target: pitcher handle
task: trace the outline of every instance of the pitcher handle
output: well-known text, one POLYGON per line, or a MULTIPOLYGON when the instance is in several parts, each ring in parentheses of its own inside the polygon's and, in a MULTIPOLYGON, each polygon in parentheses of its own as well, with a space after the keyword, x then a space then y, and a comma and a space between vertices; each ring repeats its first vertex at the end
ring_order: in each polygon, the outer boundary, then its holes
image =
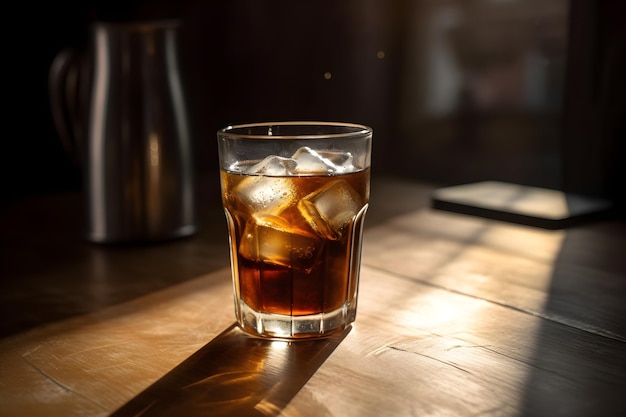
POLYGON ((52 62, 49 73, 48 85, 52 119, 59 137, 70 159, 77 165, 82 165, 85 136, 86 138, 89 79, 89 71, 85 57, 81 50, 74 48, 65 48, 56 55, 52 62))

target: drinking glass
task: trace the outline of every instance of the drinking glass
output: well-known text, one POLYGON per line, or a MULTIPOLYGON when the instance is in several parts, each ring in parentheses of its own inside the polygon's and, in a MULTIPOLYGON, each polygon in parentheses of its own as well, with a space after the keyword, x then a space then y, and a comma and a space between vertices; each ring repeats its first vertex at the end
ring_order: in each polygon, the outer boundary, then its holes
POLYGON ((369 201, 372 128, 357 124, 333 122, 270 122, 230 126, 217 131, 222 197, 229 230, 230 254, 236 318, 240 326, 247 332, 263 337, 290 338, 320 337, 346 328, 355 320, 356 314, 363 224, 369 201))

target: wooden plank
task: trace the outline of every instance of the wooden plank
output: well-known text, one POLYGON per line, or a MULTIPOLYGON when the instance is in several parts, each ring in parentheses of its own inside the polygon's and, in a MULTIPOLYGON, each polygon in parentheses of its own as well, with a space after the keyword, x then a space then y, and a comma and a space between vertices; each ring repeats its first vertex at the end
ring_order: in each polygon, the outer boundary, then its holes
MULTIPOLYGON (((15 411, 47 409, 46 404, 35 400, 49 394, 66 416, 83 414, 86 406, 101 410, 105 416, 132 400, 141 402, 150 384, 166 384, 159 397, 164 404, 176 400, 176 412, 190 416, 206 414, 218 415, 226 404, 202 401, 226 383, 233 398, 242 398, 238 411, 253 416, 260 404, 273 415, 349 416, 380 415, 412 416, 425 414, 456 415, 516 415, 526 407, 537 407, 537 413, 546 411, 542 404, 553 404, 558 399, 564 414, 615 403, 625 385, 626 362, 622 343, 498 304, 364 266, 357 323, 332 352, 309 345, 307 355, 297 354, 298 344, 282 344, 283 354, 254 354, 241 348, 241 338, 224 339, 238 355, 213 357, 205 353, 200 363, 189 361, 232 325, 231 296, 227 270, 99 313, 45 327, 2 343, 2 359, 16 376, 25 365, 10 358, 17 353, 41 376, 39 381, 21 379, 2 393, 15 411), (254 369, 262 384, 251 383, 250 379, 228 379, 234 370, 254 369), (299 374, 302 369, 310 369, 305 380, 294 378, 289 386, 279 384, 280 377, 299 374), (56 395, 52 387, 64 387, 66 395, 56 395), (252 386, 256 403, 247 401, 252 386), (584 392, 601 393, 597 401, 584 392), (322 355, 311 370, 310 359, 322 355), (26 390, 32 394, 27 398, 19 395, 26 390), (187 395, 192 385, 194 395, 187 395)), ((272 342, 262 340, 264 353, 276 352, 272 342)), ((166 415, 167 408, 154 407, 147 415, 166 415)), ((122 408, 116 416, 133 416, 122 408)))
POLYGON ((222 208, 215 206, 204 211, 206 224, 201 233, 192 237, 154 244, 120 245, 97 245, 86 242, 80 234, 81 202, 77 194, 69 193, 19 201, 5 208, 0 220, 0 315, 5 318, 0 324, 0 338, 41 325, 96 311, 205 275, 229 265, 226 220, 222 208))
MULTIPOLYGON (((374 220, 366 229, 357 321, 351 331, 326 340, 290 343, 251 339, 236 330, 234 323, 230 277, 219 236, 204 234, 182 244, 153 248, 124 250, 75 247, 46 266, 29 265, 22 273, 27 286, 16 283, 4 287, 21 291, 5 314, 29 311, 16 301, 27 300, 27 287, 53 278, 31 303, 40 307, 44 294, 74 303, 82 293, 86 302, 98 302, 83 315, 55 316, 50 323, 0 340, 0 416, 134 416, 193 415, 372 416, 386 415, 403 416, 427 415, 552 416, 626 415, 626 406, 621 397, 626 390, 625 295, 624 222, 559 231, 536 229, 427 209, 424 188, 410 196, 411 184, 399 183, 387 189, 398 199, 378 200, 381 206, 370 211, 374 220), (183 271, 177 271, 180 263, 193 262, 183 271), (69 293, 55 289, 61 283, 69 293)), ((10 272, 31 258, 25 237, 21 239, 10 272)), ((35 254, 66 240, 54 234, 50 241, 37 243, 35 254)), ((222 216, 210 216, 224 228, 222 216)), ((46 308, 32 311, 36 315, 46 314, 46 308)))
POLYGON ((397 416, 432 415, 494 415, 503 416, 526 415, 594 415, 597 409, 609 409, 617 412, 626 410, 621 400, 626 384, 626 357, 623 343, 563 325, 501 305, 397 277, 365 267, 359 316, 352 332, 284 411, 283 415, 332 416, 392 415, 397 416))
POLYGON ((232 288, 229 269, 223 269, 217 272, 126 303, 93 313, 49 325, 0 341, 0 361, 3 365, 0 380, 4 410, 14 410, 9 415, 57 415, 62 416, 107 415, 157 380, 234 322, 232 307, 232 288), (57 407, 48 411, 48 399, 57 407))
POLYGON ((393 219, 368 231, 363 258, 365 264, 432 285, 511 307, 622 341, 626 341, 626 305, 623 301, 626 296, 625 276, 608 270, 597 269, 562 261, 568 244, 568 231, 552 231, 479 219, 467 216, 427 210, 420 210, 393 219))

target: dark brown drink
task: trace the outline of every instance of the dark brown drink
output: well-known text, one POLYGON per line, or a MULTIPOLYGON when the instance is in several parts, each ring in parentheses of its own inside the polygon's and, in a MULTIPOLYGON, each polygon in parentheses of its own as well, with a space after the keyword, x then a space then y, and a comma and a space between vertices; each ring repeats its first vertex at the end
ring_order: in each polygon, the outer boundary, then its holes
POLYGON ((258 312, 282 315, 302 316, 330 312, 341 308, 355 298, 359 260, 362 223, 369 195, 369 169, 360 171, 331 175, 274 176, 254 175, 221 171, 224 204, 229 220, 235 277, 235 290, 244 306, 258 312))
POLYGON ((347 328, 356 318, 362 231, 365 214, 368 206, 372 129, 364 125, 336 122, 303 122, 254 123, 227 127, 217 132, 223 203, 228 223, 233 287, 237 322, 246 332, 263 337, 296 338, 319 337, 347 328))

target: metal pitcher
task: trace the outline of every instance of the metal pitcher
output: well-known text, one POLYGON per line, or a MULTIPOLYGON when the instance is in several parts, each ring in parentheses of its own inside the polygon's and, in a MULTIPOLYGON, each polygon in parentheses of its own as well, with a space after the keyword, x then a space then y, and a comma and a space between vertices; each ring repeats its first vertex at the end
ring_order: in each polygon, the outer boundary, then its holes
POLYGON ((50 94, 53 118, 60 136, 83 165, 84 187, 86 198, 86 236, 88 240, 101 243, 154 241, 189 235, 196 231, 195 179, 191 138, 177 46, 180 25, 178 21, 96 23, 91 26, 89 47, 86 53, 69 49, 61 52, 52 64, 50 75, 50 94))

